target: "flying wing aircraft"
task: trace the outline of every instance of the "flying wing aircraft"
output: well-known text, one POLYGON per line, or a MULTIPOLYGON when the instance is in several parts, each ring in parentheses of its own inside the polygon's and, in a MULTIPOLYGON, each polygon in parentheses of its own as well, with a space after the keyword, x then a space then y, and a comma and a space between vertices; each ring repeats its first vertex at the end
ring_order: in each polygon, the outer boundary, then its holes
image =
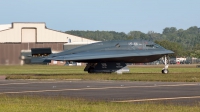
POLYGON ((168 54, 170 54, 174 53, 173 51, 169 50, 168 50, 157 44, 153 42, 144 40, 123 40, 121 41, 107 41, 90 44, 79 47, 69 50, 64 51, 57 53, 53 54, 50 52, 52 51, 45 48, 42 49, 47 49, 42 51, 40 50, 43 48, 34 49, 33 47, 32 52, 32 56, 33 56, 31 60, 32 63, 40 63, 47 62, 51 60, 63 61, 74 62, 82 62, 87 63, 87 65, 84 70, 84 71, 88 71, 88 73, 101 73, 110 72, 108 73, 114 72, 121 73, 130 70, 126 67, 126 63, 145 63, 155 61, 164 56, 163 61, 165 66, 162 70, 162 73, 168 73, 168 54), (42 56, 44 57, 39 57, 42 56))

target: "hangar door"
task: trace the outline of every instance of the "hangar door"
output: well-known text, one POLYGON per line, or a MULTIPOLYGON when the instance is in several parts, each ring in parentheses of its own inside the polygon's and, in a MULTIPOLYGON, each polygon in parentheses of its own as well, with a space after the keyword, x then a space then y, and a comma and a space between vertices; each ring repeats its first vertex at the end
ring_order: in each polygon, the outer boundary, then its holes
POLYGON ((36 29, 34 28, 23 28, 22 31, 22 42, 36 42, 36 29))

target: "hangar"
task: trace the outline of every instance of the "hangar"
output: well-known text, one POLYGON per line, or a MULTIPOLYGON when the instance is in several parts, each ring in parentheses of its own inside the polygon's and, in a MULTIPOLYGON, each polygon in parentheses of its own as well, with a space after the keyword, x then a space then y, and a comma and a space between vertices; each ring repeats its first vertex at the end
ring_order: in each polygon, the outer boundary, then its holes
POLYGON ((95 41, 81 37, 68 34, 58 31, 47 28, 45 23, 41 22, 42 23, 28 23, 14 22, 14 23, 6 25, 0 25, 0 65, 11 65, 22 64, 30 63, 30 60, 28 56, 29 54, 30 56, 31 48, 48 48, 48 47, 52 49, 52 52, 59 52, 63 50, 64 48, 64 44, 69 43, 91 43, 95 42, 95 41))

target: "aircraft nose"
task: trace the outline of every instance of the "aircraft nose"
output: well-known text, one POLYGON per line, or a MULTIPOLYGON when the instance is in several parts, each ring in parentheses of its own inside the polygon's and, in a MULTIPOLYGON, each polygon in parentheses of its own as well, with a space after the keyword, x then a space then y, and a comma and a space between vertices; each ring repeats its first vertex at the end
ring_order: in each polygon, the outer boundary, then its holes
POLYGON ((174 52, 170 50, 168 50, 166 51, 170 54, 173 54, 174 52))

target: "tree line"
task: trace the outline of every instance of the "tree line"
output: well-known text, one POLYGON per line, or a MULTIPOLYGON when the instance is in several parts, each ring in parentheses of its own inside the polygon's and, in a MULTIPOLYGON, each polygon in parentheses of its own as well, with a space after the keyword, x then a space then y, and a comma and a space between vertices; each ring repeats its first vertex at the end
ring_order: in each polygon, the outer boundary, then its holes
POLYGON ((65 31, 65 33, 66 33, 94 40, 99 41, 119 40, 141 39, 152 41, 162 46, 175 52, 174 57, 193 57, 200 58, 200 28, 197 27, 197 26, 193 26, 185 30, 181 29, 177 29, 176 27, 168 27, 164 28, 162 33, 157 33, 153 31, 150 31, 146 33, 144 33, 140 31, 131 31, 127 34, 123 32, 107 31, 76 31, 78 30, 65 31))

